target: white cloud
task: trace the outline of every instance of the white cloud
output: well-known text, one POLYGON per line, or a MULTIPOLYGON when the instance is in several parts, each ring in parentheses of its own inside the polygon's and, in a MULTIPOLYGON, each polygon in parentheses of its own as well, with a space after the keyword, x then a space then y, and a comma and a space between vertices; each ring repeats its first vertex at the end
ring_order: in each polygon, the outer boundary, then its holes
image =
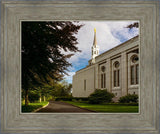
MULTIPOLYGON (((75 72, 72 71, 78 71, 77 70, 75 66, 81 66, 82 63, 85 59, 85 63, 87 63, 87 61, 91 59, 91 48, 93 44, 94 36, 94 28, 96 28, 96 30, 97 44, 98 44, 100 49, 100 53, 102 53, 120 44, 124 41, 126 41, 130 39, 139 34, 139 30, 138 28, 134 28, 130 30, 128 29, 130 28, 126 28, 128 25, 133 23, 136 21, 81 21, 80 23, 84 24, 84 26, 79 30, 77 35, 76 36, 78 40, 78 48, 83 52, 76 52, 74 56, 67 60, 73 64, 73 67, 69 68, 70 72, 67 73, 71 76, 65 76, 66 80, 70 82, 72 81, 72 77, 75 72)), ((70 52, 64 52, 68 54, 70 52)))
POLYGON ((137 21, 117 21, 119 22, 116 21, 112 22, 107 22, 108 25, 110 25, 110 27, 112 34, 118 38, 120 38, 115 35, 117 34, 126 39, 127 40, 128 40, 135 36, 139 33, 139 29, 137 28, 133 28, 131 31, 129 28, 125 28, 130 24, 135 22, 137 21))
POLYGON ((136 29, 132 30, 132 32, 130 32, 128 28, 124 28, 128 25, 134 22, 126 21, 81 21, 80 23, 84 24, 85 25, 81 28, 76 36, 78 39, 78 43, 79 41, 78 48, 83 51, 80 53, 75 53, 75 55, 70 58, 69 61, 73 63, 73 62, 78 64, 79 63, 79 59, 81 58, 89 60, 91 57, 91 48, 93 44, 94 34, 94 28, 96 28, 97 44, 99 45, 100 49, 100 53, 101 53, 110 49, 120 44, 121 43, 120 39, 119 35, 120 36, 127 40, 137 35, 138 34, 138 30, 136 29))

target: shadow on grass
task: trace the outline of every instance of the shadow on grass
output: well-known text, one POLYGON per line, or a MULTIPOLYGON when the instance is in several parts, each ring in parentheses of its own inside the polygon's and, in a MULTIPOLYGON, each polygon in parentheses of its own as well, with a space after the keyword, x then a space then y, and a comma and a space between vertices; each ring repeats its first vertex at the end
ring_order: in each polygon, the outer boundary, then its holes
POLYGON ((130 104, 115 103, 103 104, 91 104, 79 102, 63 101, 65 102, 79 107, 84 108, 91 110, 98 111, 96 112, 101 112, 116 113, 138 113, 138 104, 135 103, 134 105, 134 103, 130 104))
POLYGON ((39 103, 29 103, 29 105, 28 106, 22 105, 22 113, 32 112, 39 108, 43 107, 43 106, 47 105, 48 102, 43 102, 39 103))

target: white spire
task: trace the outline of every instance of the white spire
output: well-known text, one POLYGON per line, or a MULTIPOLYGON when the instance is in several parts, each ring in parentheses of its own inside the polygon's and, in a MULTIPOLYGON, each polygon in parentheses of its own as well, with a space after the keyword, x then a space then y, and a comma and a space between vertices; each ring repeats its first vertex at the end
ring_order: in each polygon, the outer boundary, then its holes
POLYGON ((94 40, 93 45, 96 46, 97 45, 96 32, 96 28, 94 28, 94 40))
POLYGON ((96 33, 96 29, 94 27, 94 39, 92 49, 92 64, 96 63, 95 62, 95 57, 99 55, 99 46, 97 44, 96 33))

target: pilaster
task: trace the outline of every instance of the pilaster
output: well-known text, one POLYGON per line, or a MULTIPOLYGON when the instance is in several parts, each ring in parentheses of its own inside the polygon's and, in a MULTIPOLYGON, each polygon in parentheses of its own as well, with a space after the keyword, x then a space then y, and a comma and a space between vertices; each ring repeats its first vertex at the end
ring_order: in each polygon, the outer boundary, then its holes
POLYGON ((106 87, 109 92, 111 92, 111 87, 112 89, 111 84, 112 75, 111 68, 111 62, 110 57, 108 60, 107 58, 106 70, 107 68, 106 73, 106 87))
POLYGON ((128 95, 127 94, 128 90, 127 92, 128 88, 128 80, 127 75, 128 77, 127 71, 128 73, 127 69, 128 71, 127 58, 127 53, 125 52, 123 52, 121 56, 121 75, 122 73, 121 78, 121 82, 122 96, 128 95))
POLYGON ((99 78, 99 74, 98 70, 99 72, 98 65, 97 63, 95 66, 95 89, 96 89, 100 88, 98 86, 99 78))

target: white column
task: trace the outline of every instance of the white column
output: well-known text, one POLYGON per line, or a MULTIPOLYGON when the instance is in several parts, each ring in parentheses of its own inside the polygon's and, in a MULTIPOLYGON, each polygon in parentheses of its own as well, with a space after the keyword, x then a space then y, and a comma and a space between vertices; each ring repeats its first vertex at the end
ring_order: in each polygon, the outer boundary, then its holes
POLYGON ((128 70, 127 72, 127 65, 128 67, 127 62, 127 56, 126 52, 124 52, 122 53, 121 62, 121 82, 122 96, 123 96, 127 95, 128 85, 127 87, 128 83, 128 79, 127 77, 128 73, 127 75, 128 70))

